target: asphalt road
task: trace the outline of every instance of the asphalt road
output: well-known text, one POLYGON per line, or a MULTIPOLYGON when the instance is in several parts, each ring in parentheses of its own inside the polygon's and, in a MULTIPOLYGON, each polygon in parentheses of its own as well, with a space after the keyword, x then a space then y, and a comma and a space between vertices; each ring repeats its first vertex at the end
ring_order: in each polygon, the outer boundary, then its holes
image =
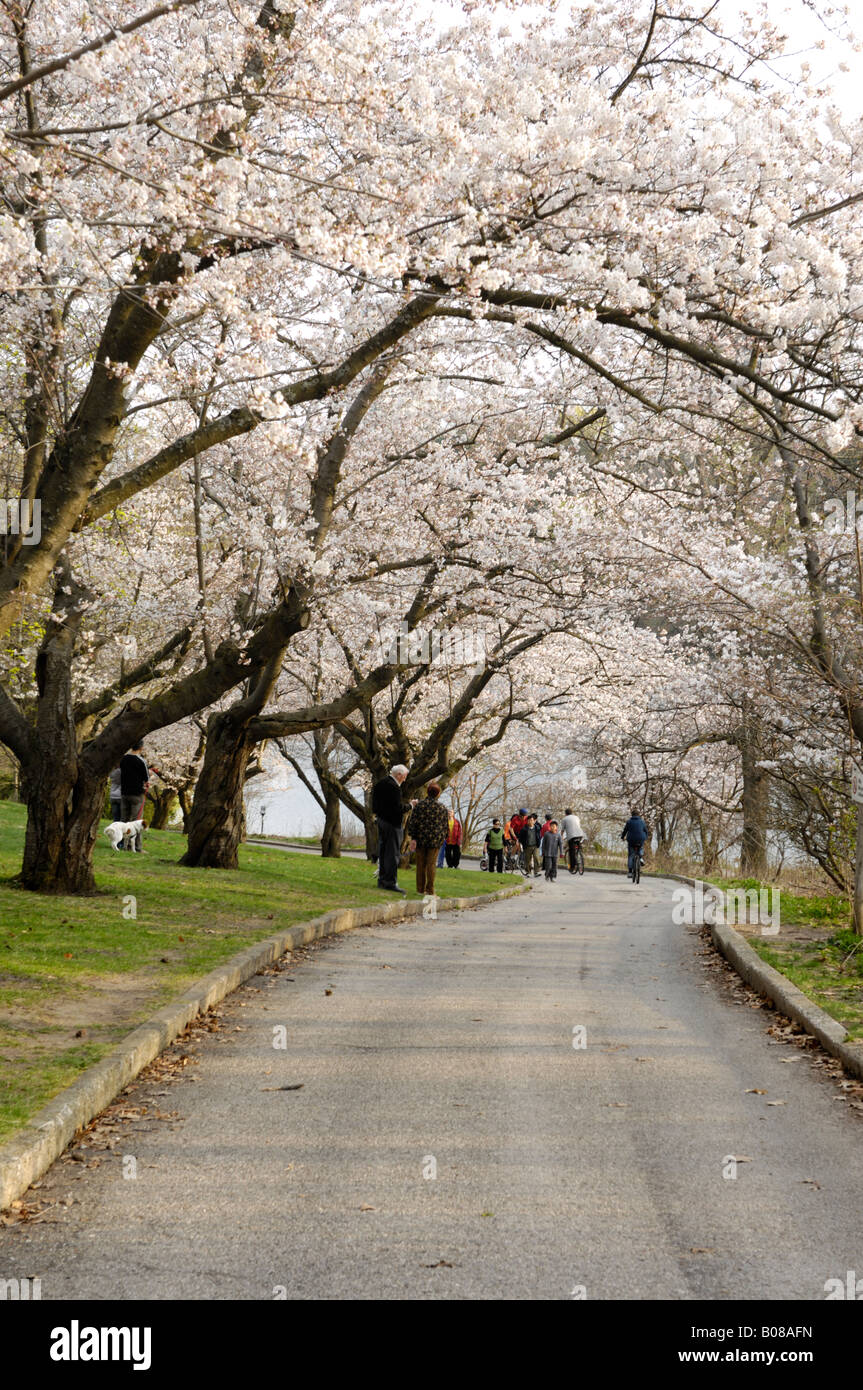
POLYGON ((824 1281, 863 1268, 863 1205, 859 1202, 861 1121, 804 1052, 767 1034, 770 1016, 740 1000, 705 963, 698 931, 671 923, 671 883, 645 879, 637 889, 620 875, 563 876, 557 883, 490 907, 347 934, 252 982, 223 1006, 220 1031, 204 1035, 178 1079, 139 1085, 127 1101, 151 1110, 120 1125, 114 1150, 84 1150, 85 1163, 62 1158, 34 1196, 53 1199, 44 1221, 0 1232, 0 1275, 42 1278, 42 1299, 273 1299, 282 1290, 289 1299, 570 1299, 824 1299, 824 1281), (282 1026, 287 1047, 273 1047, 282 1026))

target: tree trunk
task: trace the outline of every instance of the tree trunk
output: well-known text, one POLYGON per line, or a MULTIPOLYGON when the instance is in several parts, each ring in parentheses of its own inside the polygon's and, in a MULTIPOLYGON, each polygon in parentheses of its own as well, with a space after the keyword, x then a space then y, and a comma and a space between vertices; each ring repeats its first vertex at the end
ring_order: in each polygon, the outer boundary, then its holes
POLYGON ((342 835, 340 809, 341 805, 337 787, 326 779, 322 778, 318 773, 325 801, 325 820, 323 833, 321 841, 321 852, 323 857, 340 857, 342 835))
POLYGON ((365 847, 366 858, 371 861, 376 861, 378 857, 378 836, 376 820, 371 805, 371 791, 367 791, 365 798, 363 823, 364 825, 365 847))
POLYGON ((187 866, 238 869, 238 847, 241 841, 245 816, 243 793, 247 763, 252 746, 242 732, 248 720, 239 728, 231 710, 212 716, 208 724, 206 752, 188 819, 188 849, 180 862, 187 866))
POLYGON ((151 800, 152 812, 150 822, 150 828, 156 830, 162 830, 167 827, 177 799, 177 791, 172 788, 165 788, 151 794, 151 800))
POLYGON ((71 685, 71 659, 88 592, 74 580, 66 562, 59 566, 50 624, 36 658, 35 677, 38 694, 33 749, 22 768, 22 789, 28 810, 23 861, 18 881, 23 888, 39 892, 88 894, 95 891, 92 857, 105 791, 105 778, 79 758, 71 685))
POLYGON ((852 901, 853 923, 853 931, 859 936, 863 936, 863 806, 856 804, 856 850, 852 901))
POLYGON ((28 812, 23 861, 18 881, 25 889, 47 893, 94 894, 93 851, 99 826, 104 790, 104 779, 70 775, 67 762, 47 756, 42 758, 35 776, 25 778, 24 789, 28 812))
POLYGON ((764 769, 755 765, 765 755, 753 730, 746 727, 743 732, 739 742, 741 757, 743 784, 742 808, 743 816, 743 828, 741 846, 741 872, 743 877, 765 878, 767 873, 767 835, 769 804, 769 775, 764 769))

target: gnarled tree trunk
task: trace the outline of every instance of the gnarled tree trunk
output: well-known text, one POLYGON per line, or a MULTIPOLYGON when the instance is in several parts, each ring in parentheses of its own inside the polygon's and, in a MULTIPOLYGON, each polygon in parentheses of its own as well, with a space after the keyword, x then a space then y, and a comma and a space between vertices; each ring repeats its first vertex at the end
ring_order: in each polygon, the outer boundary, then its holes
POLYGON ((340 857, 342 833, 341 829, 340 802, 338 794, 328 794, 325 799, 325 819, 324 828, 321 840, 321 851, 323 857, 340 857))
POLYGON ((234 710, 212 715, 208 723, 206 753, 188 817, 188 849, 180 862, 188 866, 233 869, 238 868, 238 847, 241 841, 245 818, 244 789, 247 764, 254 745, 243 735, 251 717, 237 719, 234 710))
POLYGON ((149 798, 151 803, 152 811, 150 822, 150 829, 161 830, 167 827, 177 799, 177 791, 172 788, 164 788, 150 794, 149 798))
POLYGON ((25 777, 24 790, 28 813, 23 861, 19 879, 21 886, 34 891, 77 894, 94 893, 93 851, 99 826, 104 790, 104 778, 88 778, 81 769, 77 776, 68 774, 68 763, 54 763, 47 757, 41 759, 36 774, 25 777))
POLYGON ((106 780, 80 760, 71 688, 71 659, 88 592, 73 579, 68 563, 62 562, 49 624, 35 663, 38 702, 33 741, 22 767, 22 789, 28 810, 24 855, 18 882, 29 890, 59 893, 90 893, 95 891, 92 860, 106 780))

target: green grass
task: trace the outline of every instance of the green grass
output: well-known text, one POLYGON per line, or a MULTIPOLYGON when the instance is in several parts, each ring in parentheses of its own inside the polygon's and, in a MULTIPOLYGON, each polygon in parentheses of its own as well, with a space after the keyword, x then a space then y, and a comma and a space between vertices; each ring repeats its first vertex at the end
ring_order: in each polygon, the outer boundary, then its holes
MULTIPOLYGON (((850 904, 848 898, 837 894, 812 895, 794 894, 780 885, 780 916, 783 925, 838 930, 849 927, 851 920, 850 904)), ((756 878, 711 878, 710 881, 723 890, 734 889, 758 890, 762 887, 776 888, 776 884, 764 885, 756 878)))
POLYGON ((846 929, 841 929, 823 939, 804 942, 786 941, 774 937, 768 944, 763 938, 753 937, 749 941, 763 959, 783 974, 832 1017, 845 1026, 852 1040, 863 1039, 863 940, 846 929))
MULTIPOLYGON (((240 868, 237 872, 186 868, 179 864, 186 839, 174 832, 146 832, 144 856, 114 852, 101 834, 95 851, 96 895, 87 898, 37 895, 20 890, 10 881, 20 867, 26 814, 24 806, 0 801, 0 1140, 10 1133, 136 1025, 212 969, 252 942, 336 908, 393 901, 391 895, 377 889, 369 862, 350 858, 335 860, 248 844, 240 848, 240 868)), ((478 874, 439 869, 435 886, 441 896, 472 896, 501 885, 478 874)), ((403 884, 416 899, 413 871, 402 871, 403 884)))
MULTIPOLYGON (((761 936, 754 926, 750 932, 743 927, 749 941, 760 957, 784 975, 829 1015, 846 1027, 852 1040, 863 1039, 863 940, 850 931, 851 913, 849 899, 837 894, 795 894, 782 888, 780 899, 780 934, 768 939, 761 936)), ((710 880, 723 890, 731 888, 758 889, 762 886, 757 879, 716 879, 710 880)))

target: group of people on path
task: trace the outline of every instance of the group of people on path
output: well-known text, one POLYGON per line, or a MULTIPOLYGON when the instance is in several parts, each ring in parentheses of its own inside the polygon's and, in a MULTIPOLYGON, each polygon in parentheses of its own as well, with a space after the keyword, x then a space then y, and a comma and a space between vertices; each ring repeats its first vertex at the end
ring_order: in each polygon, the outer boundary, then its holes
MULTIPOLYGON (((378 830, 378 887, 403 894, 397 878, 405 833, 415 857, 417 892, 433 896, 436 869, 446 862, 451 868, 459 865, 463 828, 451 809, 440 803, 441 787, 435 782, 427 784, 423 800, 411 799, 407 823, 401 788, 409 772, 406 766, 398 764, 372 787, 372 807, 378 830)), ((483 840, 489 873, 504 873, 504 854, 521 854, 522 873, 538 877, 543 871, 548 881, 556 881, 558 860, 566 856, 570 874, 577 873, 584 833, 577 813, 568 806, 560 824, 549 812, 544 819, 523 807, 502 824, 500 817, 495 817, 483 840)), ((642 857, 649 831, 638 809, 634 807, 621 835, 629 847, 629 868, 631 873, 634 853, 642 857)))
POLYGON ((576 873, 578 850, 584 838, 584 833, 578 816, 571 807, 567 807, 562 822, 558 822, 549 811, 542 821, 538 813, 521 808, 508 819, 502 827, 499 818, 495 818, 485 838, 484 846, 488 859, 489 873, 503 873, 503 853, 522 855, 521 870, 528 876, 539 876, 543 871, 548 881, 556 880, 558 859, 566 854, 570 873, 576 873))

